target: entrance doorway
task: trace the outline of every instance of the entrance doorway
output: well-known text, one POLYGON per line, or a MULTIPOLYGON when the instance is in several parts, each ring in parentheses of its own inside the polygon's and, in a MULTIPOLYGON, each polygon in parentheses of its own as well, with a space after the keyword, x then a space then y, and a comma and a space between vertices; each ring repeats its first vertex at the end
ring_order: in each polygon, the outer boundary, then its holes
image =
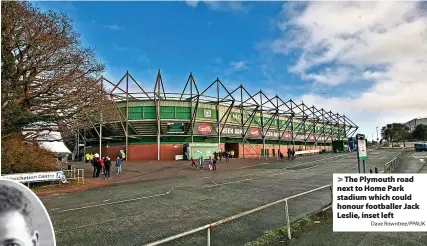
POLYGON ((233 158, 239 158, 239 144, 237 143, 225 143, 225 151, 229 151, 233 150, 234 151, 234 155, 233 158))

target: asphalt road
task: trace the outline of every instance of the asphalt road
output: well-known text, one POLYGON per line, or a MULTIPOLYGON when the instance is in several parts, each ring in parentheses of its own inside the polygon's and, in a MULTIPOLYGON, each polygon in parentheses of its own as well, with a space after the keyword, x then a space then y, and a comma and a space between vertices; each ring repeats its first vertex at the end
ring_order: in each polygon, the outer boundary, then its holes
MULTIPOLYGON (((347 173, 357 172, 357 162, 355 153, 347 154, 330 154, 306 157, 295 160, 269 164, 235 171, 221 172, 221 162, 216 172, 198 171, 200 175, 188 177, 180 177, 162 180, 120 185, 64 195, 44 197, 42 199, 50 214, 55 230, 58 245, 141 245, 213 222, 280 199, 316 188, 330 183, 334 172, 347 173)), ((285 223, 284 205, 280 204, 262 211, 216 227, 211 232, 212 245, 242 245, 257 238, 263 231, 280 227, 285 223)), ((291 220, 315 211, 330 202, 331 196, 329 188, 293 200, 288 203, 291 220)), ((368 151, 368 170, 376 166, 382 171, 384 163, 394 158, 398 150, 388 150, 368 151)), ((173 242, 169 245, 201 245, 206 243, 206 232, 200 232, 173 242)))

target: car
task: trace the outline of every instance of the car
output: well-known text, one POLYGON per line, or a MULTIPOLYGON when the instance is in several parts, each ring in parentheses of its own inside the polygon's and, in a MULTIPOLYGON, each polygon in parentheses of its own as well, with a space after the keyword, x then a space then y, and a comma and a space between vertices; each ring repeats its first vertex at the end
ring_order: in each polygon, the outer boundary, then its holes
POLYGON ((427 143, 416 143, 418 144, 414 144, 415 151, 427 151, 427 143))

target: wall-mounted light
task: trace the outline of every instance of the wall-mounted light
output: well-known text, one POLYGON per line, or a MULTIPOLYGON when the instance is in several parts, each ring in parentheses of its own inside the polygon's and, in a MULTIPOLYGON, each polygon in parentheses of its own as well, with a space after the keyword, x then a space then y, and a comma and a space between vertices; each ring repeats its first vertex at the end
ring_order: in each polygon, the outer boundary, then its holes
POLYGON ((175 148, 179 147, 175 144, 172 146, 175 148))

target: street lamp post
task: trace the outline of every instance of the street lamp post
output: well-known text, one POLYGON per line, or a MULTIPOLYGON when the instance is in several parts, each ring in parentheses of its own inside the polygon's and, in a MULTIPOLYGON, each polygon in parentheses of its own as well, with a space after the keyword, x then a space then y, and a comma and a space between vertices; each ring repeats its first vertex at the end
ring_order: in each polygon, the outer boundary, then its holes
POLYGON ((379 137, 378 132, 379 127, 377 125, 376 129, 377 135, 377 141, 379 141, 379 137))

